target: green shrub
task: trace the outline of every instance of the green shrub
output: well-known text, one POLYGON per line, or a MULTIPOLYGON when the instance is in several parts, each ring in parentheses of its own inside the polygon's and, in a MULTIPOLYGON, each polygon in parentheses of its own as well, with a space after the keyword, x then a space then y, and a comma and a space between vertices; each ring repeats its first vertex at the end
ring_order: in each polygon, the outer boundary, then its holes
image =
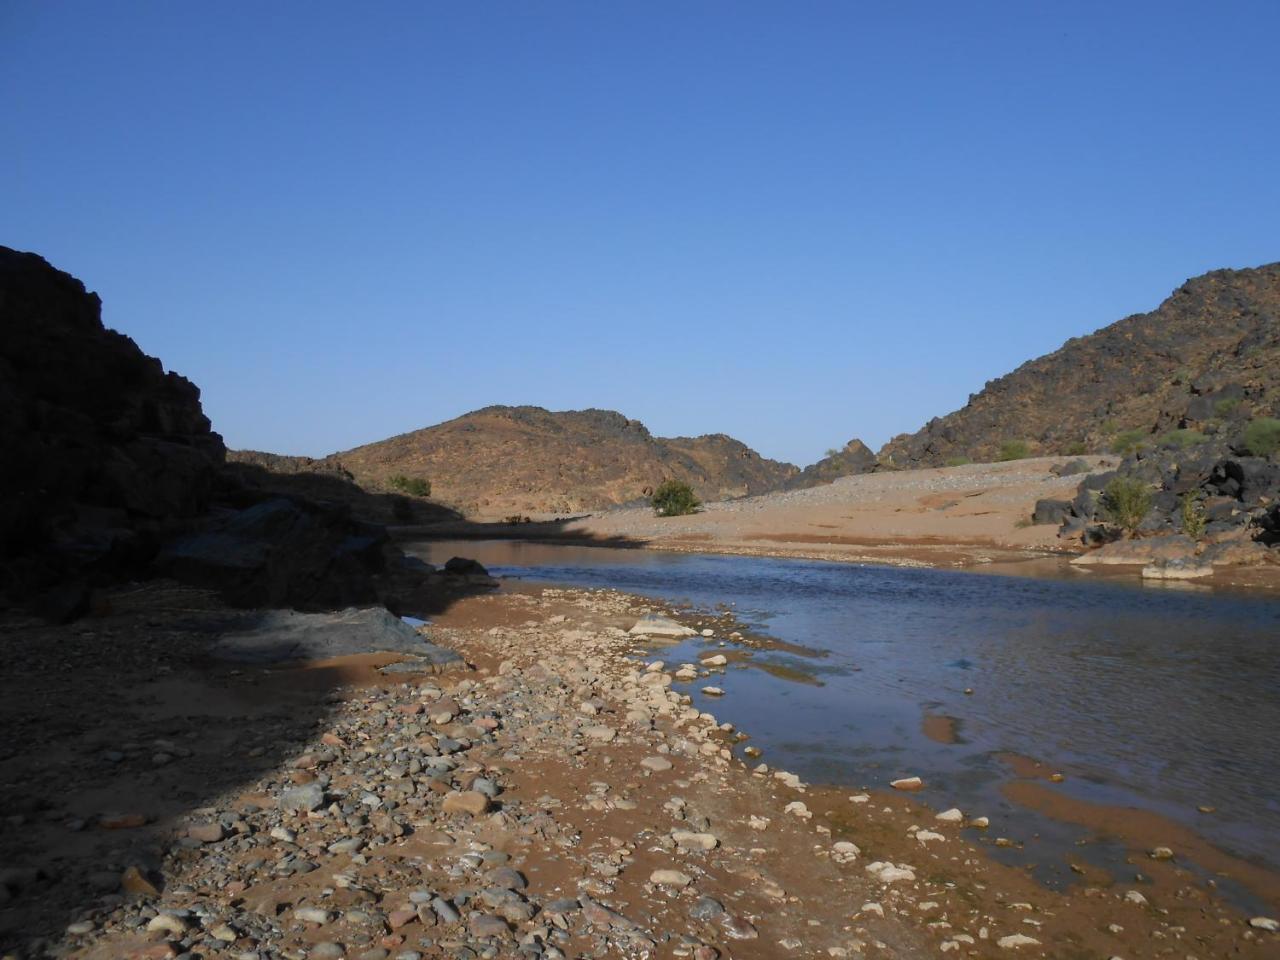
POLYGON ((1106 517, 1127 533, 1132 536, 1150 511, 1152 504, 1152 497, 1149 487, 1140 481, 1129 477, 1115 477, 1107 485, 1103 491, 1100 502, 1106 517))
POLYGON ((1025 458, 1030 455, 1030 449, 1028 443, 1023 440, 1008 440, 1003 442, 1000 446, 997 458, 998 461, 1011 461, 1025 458))
POLYGON ((676 479, 669 479, 660 484, 651 497, 651 504, 658 516, 680 516, 696 513, 701 504, 690 485, 684 481, 676 479))
POLYGON ((1200 491, 1192 490, 1183 494, 1180 499, 1180 519, 1183 532, 1194 540, 1200 540, 1204 535, 1207 523, 1207 515, 1201 499, 1200 491))
POLYGON ((1280 420, 1268 417, 1252 420, 1244 431, 1243 438, 1244 445, 1250 454, 1257 456, 1269 456, 1280 449, 1280 420))
POLYGON ((1239 407, 1241 402, 1240 398, 1226 398, 1215 402, 1214 407, 1215 414, 1220 417, 1227 417, 1239 407))
POLYGON ((835 448, 830 448, 825 451, 825 457, 829 459, 833 459, 839 456, 843 452, 839 449, 835 448))
POLYGON ((1066 445, 1063 450, 1064 455, 1073 456, 1079 456, 1087 453, 1088 449, 1086 444, 1082 441, 1076 441, 1066 445))
POLYGON ((418 497, 429 497, 431 492, 431 485, 429 481, 423 478, 412 478, 397 474, 388 479, 390 484, 394 489, 418 497))
POLYGON ((1190 370, 1184 367, 1175 372, 1174 376, 1173 383, 1178 384, 1188 384, 1192 378, 1192 374, 1190 370))
POLYGON ((1184 428, 1171 431, 1160 437, 1159 442, 1162 446, 1166 445, 1175 447, 1179 449, 1185 449, 1203 443, 1207 439, 1205 435, 1199 431, 1184 428))
POLYGON ((1126 456, 1143 448, 1146 444, 1148 433, 1140 429, 1132 429, 1116 434, 1111 443, 1110 448, 1111 452, 1122 456, 1126 456))
POLYGON ((972 462, 971 459, 965 456, 954 456, 944 460, 944 466, 951 467, 959 466, 968 464, 972 462))

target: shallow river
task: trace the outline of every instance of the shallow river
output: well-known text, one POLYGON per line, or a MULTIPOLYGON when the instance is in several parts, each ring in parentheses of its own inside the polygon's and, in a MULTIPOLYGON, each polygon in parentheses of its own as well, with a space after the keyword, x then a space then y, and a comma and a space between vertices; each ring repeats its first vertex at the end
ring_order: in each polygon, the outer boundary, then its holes
MULTIPOLYGON (((771 766, 792 770, 811 781, 881 788, 896 776, 918 774, 930 784, 922 799, 991 816, 993 830, 1025 845, 997 855, 1034 866, 1047 882, 1068 879, 1060 855, 1086 836, 1084 830, 1015 808, 999 789, 1013 777, 1004 752, 1035 758, 1067 777, 1057 789, 1091 803, 1141 807, 1180 821, 1223 848, 1280 867, 1280 604, 1268 597, 1148 587, 1138 583, 1028 578, 765 558, 728 557, 495 541, 411 544, 409 550, 436 564, 456 555, 475 557, 499 575, 573 586, 610 587, 710 611, 722 604, 772 637, 817 651, 817 657, 764 650, 715 681, 727 694, 713 700, 684 684, 697 703, 749 733, 771 766), (924 734, 925 715, 955 718, 956 742, 947 743, 924 734)), ((1122 849, 1093 837, 1083 856, 1114 868, 1122 849)), ((699 639, 659 653, 670 664, 691 660, 711 642, 699 639)))

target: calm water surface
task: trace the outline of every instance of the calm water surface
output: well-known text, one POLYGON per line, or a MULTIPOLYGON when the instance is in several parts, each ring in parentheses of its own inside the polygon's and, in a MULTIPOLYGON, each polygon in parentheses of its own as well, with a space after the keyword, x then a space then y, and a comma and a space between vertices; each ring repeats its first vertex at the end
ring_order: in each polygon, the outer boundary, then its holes
MULTIPOLYGON (((1182 821, 1231 851, 1280 866, 1280 605, 1268 597, 1072 579, 1039 579, 777 559, 674 554, 622 549, 474 541, 410 545, 410 551, 438 564, 454 555, 475 557, 499 575, 573 586, 610 587, 710 610, 723 603, 771 636, 821 652, 817 658, 765 651, 715 681, 727 694, 708 703, 693 684, 685 686, 698 703, 749 733, 770 765, 790 769, 813 781, 879 787, 898 775, 919 774, 930 784, 924 799, 991 816, 993 830, 1027 843, 1024 851, 1001 855, 1041 866, 1046 880, 1063 871, 1059 854, 1082 838, 1079 830, 1016 810, 998 793, 1010 770, 995 755, 1008 751, 1042 760, 1069 777, 1061 787, 1083 800, 1147 808, 1182 821), (926 712, 958 718, 960 744, 937 744, 921 732, 926 712), (819 683, 795 682, 754 667, 771 665, 797 669, 819 683), (1209 817, 1196 811, 1200 805, 1217 807, 1209 817)), ((668 662, 692 661, 711 642, 699 639, 662 652, 668 662)), ((1090 850, 1099 863, 1121 856, 1103 843, 1090 850)))

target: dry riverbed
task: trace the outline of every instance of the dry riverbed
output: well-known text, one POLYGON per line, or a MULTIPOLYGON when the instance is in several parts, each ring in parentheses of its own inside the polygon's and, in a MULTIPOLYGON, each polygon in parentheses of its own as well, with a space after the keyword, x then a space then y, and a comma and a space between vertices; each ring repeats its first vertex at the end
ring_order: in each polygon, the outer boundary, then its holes
MULTIPOLYGON (((1112 877, 1083 867, 1079 884, 1062 894, 1040 887, 1026 872, 990 861, 970 838, 1002 828, 975 811, 939 812, 882 783, 849 790, 811 786, 744 755, 751 742, 688 704, 680 669, 629 630, 652 610, 648 601, 615 592, 530 588, 461 600, 428 629, 433 641, 461 652, 468 666, 439 673, 384 672, 395 656, 357 657, 287 669, 229 669, 204 663, 172 610, 119 608, 79 632, 114 659, 84 686, 88 651, 72 642, 50 654, 51 629, 12 623, 4 637, 26 666, 4 675, 25 689, 25 706, 6 700, 6 722, 19 721, 5 762, 4 937, 17 957, 29 948, 23 934, 45 933, 48 952, 69 957, 401 958, 716 957, 1270 957, 1280 950, 1280 937, 1218 901, 1213 886, 1184 862, 1180 851, 1133 850, 1131 874, 1112 877), (106 722, 64 726, 77 701, 105 710, 106 722), (146 630, 156 642, 139 646, 129 632, 146 630)), ((693 684, 713 687, 726 661, 695 664, 693 684)), ((719 635, 731 627, 724 619, 683 614, 686 624, 719 635)), ((180 591, 167 605, 208 602, 180 591)))

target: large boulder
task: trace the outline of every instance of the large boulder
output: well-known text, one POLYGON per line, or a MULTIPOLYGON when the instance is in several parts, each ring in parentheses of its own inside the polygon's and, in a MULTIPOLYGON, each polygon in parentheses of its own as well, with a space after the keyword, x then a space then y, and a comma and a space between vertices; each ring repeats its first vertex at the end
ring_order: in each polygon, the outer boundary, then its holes
POLYGON ((1077 565, 1105 565, 1138 564, 1147 565, 1157 561, 1170 561, 1194 557, 1196 553, 1196 543, 1182 533, 1142 539, 1118 540, 1075 558, 1070 563, 1077 565))
POLYGON ((209 653, 216 659, 259 664, 301 660, 316 661, 361 654, 388 653, 410 656, 415 666, 444 667, 462 662, 458 653, 430 644, 422 634, 398 617, 379 607, 345 609, 328 613, 306 613, 289 610, 268 610, 245 615, 220 629, 221 636, 209 653))
POLYGON ((130 338, 102 326, 100 300, 79 281, 35 255, 0 247, 0 430, 5 454, 0 460, 0 593, 27 597, 80 574, 101 575, 145 562, 167 529, 208 509, 226 451, 201 408, 199 390, 187 379, 164 370, 159 360, 144 354, 130 338))
POLYGON ((166 544, 156 562, 156 572, 186 582, 218 589, 229 603, 239 606, 287 606, 299 609, 327 609, 375 602, 380 594, 376 578, 385 570, 386 528, 350 519, 338 510, 306 501, 278 498, 215 517, 196 532, 166 544))

